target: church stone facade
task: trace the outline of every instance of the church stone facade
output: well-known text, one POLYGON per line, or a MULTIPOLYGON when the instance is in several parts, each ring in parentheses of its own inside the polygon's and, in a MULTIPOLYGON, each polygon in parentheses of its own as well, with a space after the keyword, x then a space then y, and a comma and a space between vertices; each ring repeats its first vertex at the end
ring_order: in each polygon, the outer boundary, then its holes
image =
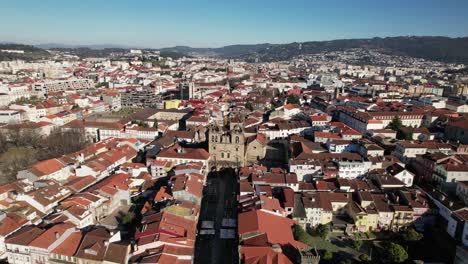
POLYGON ((267 145, 267 141, 265 135, 259 133, 249 136, 246 133, 242 125, 232 121, 229 126, 220 126, 214 125, 209 128, 208 138, 210 158, 210 167, 215 167, 219 168, 224 167, 241 167, 257 163, 257 162, 265 157, 267 145))
POLYGON ((245 166, 245 135, 244 130, 241 125, 235 124, 229 127, 221 126, 212 126, 209 131, 209 143, 210 163, 212 167, 240 167, 245 166))

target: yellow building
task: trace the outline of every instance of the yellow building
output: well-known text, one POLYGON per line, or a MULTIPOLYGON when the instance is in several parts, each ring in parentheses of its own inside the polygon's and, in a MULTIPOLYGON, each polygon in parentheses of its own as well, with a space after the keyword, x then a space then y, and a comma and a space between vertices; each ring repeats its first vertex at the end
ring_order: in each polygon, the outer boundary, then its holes
POLYGON ((365 209, 367 213, 367 225, 366 229, 369 231, 372 231, 378 229, 379 217, 379 212, 374 208, 365 208, 365 209))
POLYGON ((392 223, 392 229, 397 230, 398 230, 402 227, 410 226, 413 222, 413 218, 414 212, 409 206, 395 205, 393 206, 392 206, 394 213, 394 215, 392 223))
POLYGON ((175 99, 173 100, 168 100, 164 102, 165 109, 178 109, 178 108, 182 101, 180 100, 175 99))
POLYGON ((348 204, 348 215, 353 219, 354 223, 354 229, 355 231, 364 232, 368 231, 368 223, 367 225, 368 216, 366 211, 360 205, 353 201, 348 204))
MULTIPOLYGON (((379 218, 379 213, 377 209, 371 194, 370 192, 357 192, 358 199, 360 203, 357 204, 361 206, 361 207, 366 213, 367 215, 365 225, 362 225, 364 230, 366 231, 370 231, 374 230, 378 228, 379 218)), ((360 223, 363 224, 365 223, 360 223)))

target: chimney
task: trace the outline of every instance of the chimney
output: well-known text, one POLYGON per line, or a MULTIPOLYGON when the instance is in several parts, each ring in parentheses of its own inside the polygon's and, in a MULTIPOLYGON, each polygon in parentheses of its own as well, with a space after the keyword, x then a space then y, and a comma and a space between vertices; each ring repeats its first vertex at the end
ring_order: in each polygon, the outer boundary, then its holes
POLYGON ((57 232, 55 232, 54 235, 55 235, 55 239, 58 240, 60 236, 61 235, 57 232))
POLYGON ((449 202, 449 207, 452 207, 454 204, 454 202, 452 201, 449 202))
POLYGON ((109 241, 105 240, 104 242, 104 246, 107 247, 109 246, 109 241))

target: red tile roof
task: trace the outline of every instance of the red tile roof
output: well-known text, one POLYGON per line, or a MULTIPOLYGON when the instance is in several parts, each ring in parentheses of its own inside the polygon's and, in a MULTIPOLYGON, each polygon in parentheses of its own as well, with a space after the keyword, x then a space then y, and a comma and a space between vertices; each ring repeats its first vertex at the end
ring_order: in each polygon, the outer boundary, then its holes
POLYGON ((283 245, 290 244, 296 247, 300 248, 304 248, 307 246, 301 242, 295 241, 292 232, 291 227, 295 222, 291 219, 280 216, 275 215, 270 213, 259 210, 253 210, 239 214, 238 219, 239 222, 238 231, 241 236, 257 232, 262 233, 266 233, 268 238, 269 243, 274 244, 278 244, 283 245))
POLYGON ((29 246, 34 247, 43 248, 41 249, 46 249, 53 243, 57 240, 57 235, 62 236, 66 231, 70 229, 74 229, 75 226, 71 224, 65 223, 60 223, 62 224, 57 224, 48 229, 30 243, 29 246))
POLYGON ((32 166, 29 170, 37 176, 43 176, 51 174, 64 168, 66 165, 61 162, 57 159, 48 159, 50 160, 45 160, 37 163, 32 166))
POLYGON ((276 251, 269 247, 247 246, 241 246, 240 251, 242 263, 249 264, 293 264, 283 253, 276 251))
POLYGON ((324 132, 323 132, 318 131, 314 132, 314 137, 317 138, 326 138, 337 139, 341 139, 341 137, 338 133, 324 132))
POLYGON ((199 148, 184 148, 177 144, 173 146, 163 150, 156 156, 159 157, 170 158, 183 159, 204 160, 209 160, 209 154, 205 149, 199 148))
POLYGON ((28 220, 16 214, 12 213, 6 213, 5 218, 1 220, 0 225, 0 236, 4 237, 8 235, 22 226, 29 222, 28 220))

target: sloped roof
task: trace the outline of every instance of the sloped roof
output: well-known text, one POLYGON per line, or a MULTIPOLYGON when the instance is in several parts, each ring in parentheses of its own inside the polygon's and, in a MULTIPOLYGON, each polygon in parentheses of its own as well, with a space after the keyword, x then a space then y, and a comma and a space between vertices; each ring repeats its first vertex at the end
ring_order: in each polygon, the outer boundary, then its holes
POLYGON ((239 222, 238 231, 241 236, 247 234, 256 232, 263 233, 267 234, 269 243, 274 244, 279 244, 283 245, 287 244, 291 244, 299 248, 305 248, 305 245, 302 243, 294 240, 291 228, 295 222, 291 219, 280 216, 275 215, 270 213, 259 210, 253 210, 239 214, 238 218, 239 222))

